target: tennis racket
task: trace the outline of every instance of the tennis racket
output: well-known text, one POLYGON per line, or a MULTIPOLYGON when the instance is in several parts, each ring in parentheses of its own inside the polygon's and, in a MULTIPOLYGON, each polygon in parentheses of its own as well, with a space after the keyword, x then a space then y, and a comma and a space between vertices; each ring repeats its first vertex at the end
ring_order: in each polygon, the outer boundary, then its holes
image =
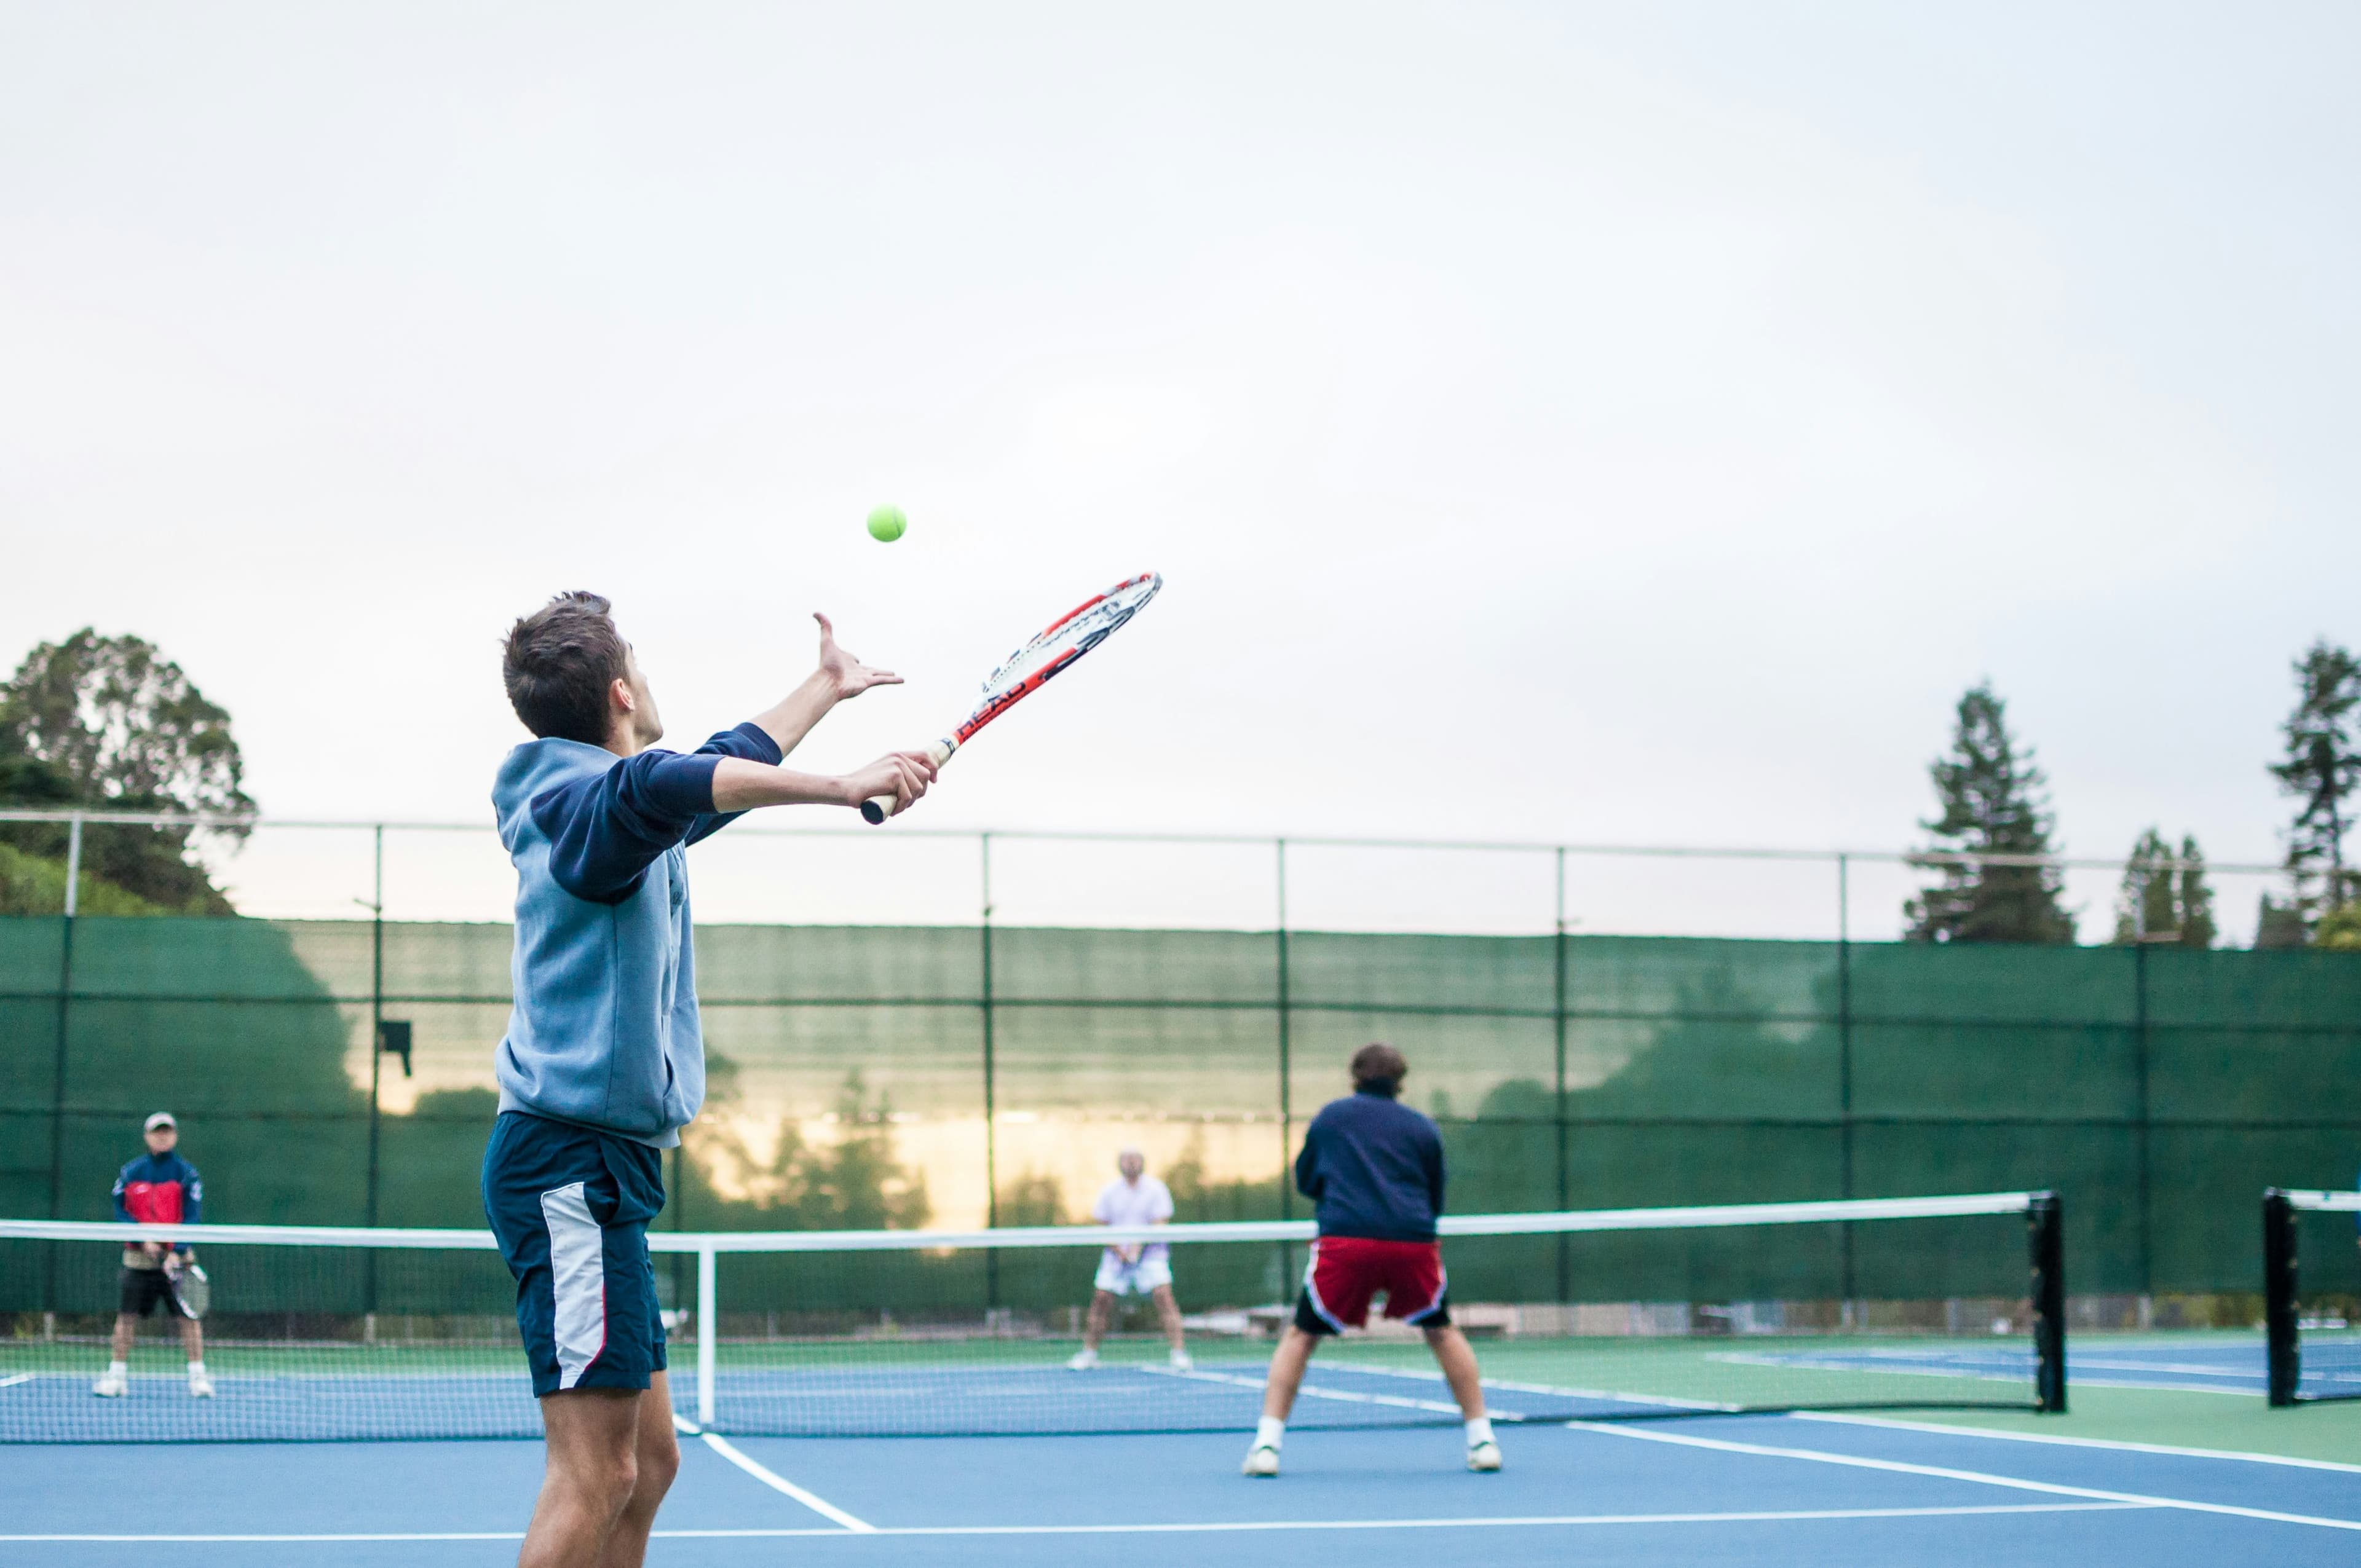
POLYGON ((210 1307, 210 1279, 193 1258, 172 1254, 168 1255, 163 1266, 169 1290, 175 1306, 185 1318, 192 1321, 202 1320, 210 1307))
MULTIPOLYGON (((1075 608, 1019 648, 983 681, 982 704, 950 734, 927 749, 938 769, 982 729, 1091 651, 1135 616, 1160 589, 1161 576, 1151 571, 1124 581, 1075 608)), ((882 824, 893 811, 896 797, 887 794, 864 800, 861 809, 865 821, 882 824)))

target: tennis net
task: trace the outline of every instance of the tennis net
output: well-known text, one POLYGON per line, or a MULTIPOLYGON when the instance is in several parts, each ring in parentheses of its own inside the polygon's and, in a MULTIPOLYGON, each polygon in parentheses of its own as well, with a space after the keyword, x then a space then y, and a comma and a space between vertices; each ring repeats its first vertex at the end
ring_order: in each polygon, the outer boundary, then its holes
MULTIPOLYGON (((671 1340, 673 1400, 682 1419, 727 1434, 850 1436, 1251 1430, 1273 1337, 1286 1323, 1312 1227, 1279 1222, 969 1232, 653 1233, 649 1238, 671 1340), (1101 1246, 1123 1240, 1167 1244, 1192 1363, 1175 1364, 1146 1304, 1117 1315, 1093 1369, 1072 1371, 1101 1246)), ((1455 1217, 1442 1224, 1451 1315, 1476 1341, 1497 1421, 1643 1419, 1770 1409, 1984 1406, 2064 1409, 2063 1270, 2059 1201, 2046 1192, 1455 1217)), ((0 1442, 533 1437, 541 1432, 512 1320, 514 1287, 487 1233, 0 1221, 0 1442), (93 1397, 114 1317, 119 1254, 127 1238, 190 1241, 211 1278, 204 1350, 216 1395, 190 1397, 170 1337, 146 1325, 126 1397, 93 1397)), ((1459 1416, 1415 1331, 1382 1324, 1323 1346, 1296 1405, 1295 1426, 1367 1427, 1451 1423, 1459 1416)))
POLYGON ((2356 1246, 2356 1222, 2361 1222, 2361 1191, 2271 1190, 2263 1200, 2266 1318, 2269 1404, 2278 1408, 2323 1400, 2361 1398, 2361 1246, 2356 1246))

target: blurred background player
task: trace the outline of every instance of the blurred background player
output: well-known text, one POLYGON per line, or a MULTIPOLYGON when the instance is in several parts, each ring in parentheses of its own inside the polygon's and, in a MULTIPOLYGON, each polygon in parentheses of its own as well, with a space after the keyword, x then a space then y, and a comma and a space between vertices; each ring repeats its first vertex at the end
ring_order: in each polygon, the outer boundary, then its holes
MULTIPOLYGON (((186 1264, 194 1256, 188 1245, 146 1241, 128 1243, 123 1250, 118 1310, 113 1334, 111 1363, 92 1391, 101 1398, 120 1398, 127 1392, 128 1357, 139 1319, 159 1307, 177 1321, 187 1361, 188 1390, 192 1398, 210 1398, 215 1392, 203 1359, 202 1325, 182 1313, 173 1298, 166 1266, 169 1256, 186 1264)), ((202 1179, 196 1168, 177 1152, 177 1122, 169 1113, 159 1112, 147 1118, 144 1133, 148 1152, 123 1166, 112 1191, 116 1217, 125 1223, 192 1224, 201 1222, 202 1179)))
MULTIPOLYGON (((1098 1365, 1097 1350, 1119 1298, 1144 1294, 1151 1299, 1170 1346, 1170 1363, 1175 1370, 1191 1371, 1192 1364, 1185 1350, 1182 1321, 1173 1290, 1167 1244, 1129 1242, 1104 1248, 1086 1319, 1083 1347, 1068 1364, 1072 1370, 1087 1370, 1098 1365)), ((1090 1216, 1102 1224, 1126 1226, 1166 1224, 1173 1218, 1174 1204, 1168 1188, 1158 1179, 1146 1175, 1145 1154, 1136 1146, 1126 1146, 1118 1153, 1118 1178, 1101 1190, 1090 1216)))
POLYGON ((1318 1338, 1364 1325, 1375 1294, 1386 1293, 1386 1316, 1420 1326, 1466 1420, 1466 1464, 1471 1471, 1498 1472, 1502 1461, 1485 1408, 1477 1364, 1464 1334, 1450 1321, 1436 1223, 1444 1207, 1444 1163, 1439 1131, 1429 1118, 1397 1101, 1408 1066, 1398 1049, 1374 1043, 1356 1052, 1350 1065, 1356 1092, 1324 1106, 1309 1127, 1294 1169, 1298 1190, 1316 1203, 1317 1234, 1295 1313, 1272 1357, 1257 1437, 1242 1469, 1246 1476, 1277 1476, 1284 1427, 1318 1338))

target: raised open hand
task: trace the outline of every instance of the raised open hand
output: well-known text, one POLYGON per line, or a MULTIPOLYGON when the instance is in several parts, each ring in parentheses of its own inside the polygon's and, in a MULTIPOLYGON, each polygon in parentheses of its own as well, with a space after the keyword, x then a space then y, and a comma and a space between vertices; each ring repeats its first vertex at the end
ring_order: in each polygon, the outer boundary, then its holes
POLYGON ((868 667, 837 644, 830 621, 825 614, 814 612, 820 630, 818 670, 833 683, 839 700, 852 697, 874 685, 902 684, 902 678, 890 671, 868 667))

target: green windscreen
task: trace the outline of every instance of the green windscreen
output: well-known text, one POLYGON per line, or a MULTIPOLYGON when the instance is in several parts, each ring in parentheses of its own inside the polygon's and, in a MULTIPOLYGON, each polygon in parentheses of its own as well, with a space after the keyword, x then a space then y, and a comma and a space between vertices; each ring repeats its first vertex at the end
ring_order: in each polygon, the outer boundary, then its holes
MULTIPOLYGON (((1346 1087, 1345 1058, 1371 1039, 1396 1044, 1412 1063, 1407 1098, 1444 1125, 1456 1213, 2048 1190, 2061 1191, 2077 1294, 2253 1291, 2256 1194, 2267 1185, 2349 1187, 2361 1135, 2361 964, 2342 953, 1945 947, 1603 937, 1493 937, 1015 927, 712 926, 698 932, 696 966, 710 1065, 709 1103, 671 1166, 666 1226, 696 1231, 1005 1226, 1081 1221, 1123 1146, 1141 1147, 1188 1222, 1304 1217, 1282 1174, 1308 1119, 1346 1087)), ((104 1220, 115 1170, 138 1152, 141 1117, 169 1108, 206 1181, 206 1220, 266 1223, 478 1225, 476 1168, 494 1107, 492 1058, 508 1014, 510 934, 506 926, 83 916, 0 918, 0 1216, 104 1220), (411 1063, 370 1050, 379 1021, 408 1025, 411 1063)), ((1582 1290, 1579 1251, 1520 1243, 1467 1264, 1469 1291, 1530 1289, 1532 1269, 1569 1300, 1582 1290)), ((1832 1252, 1839 1295, 1926 1295, 1939 1258, 1832 1252)), ((43 1309, 48 1270, 0 1268, 0 1312, 43 1309)))

